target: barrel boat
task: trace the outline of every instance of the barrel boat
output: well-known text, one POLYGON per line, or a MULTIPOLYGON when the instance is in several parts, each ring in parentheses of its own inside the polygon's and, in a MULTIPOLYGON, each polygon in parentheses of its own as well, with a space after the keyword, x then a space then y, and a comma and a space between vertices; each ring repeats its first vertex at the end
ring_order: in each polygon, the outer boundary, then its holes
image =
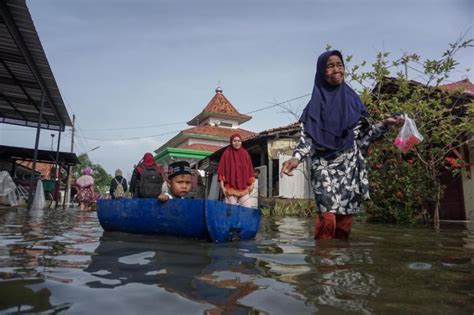
POLYGON ((173 199, 166 202, 161 202, 154 198, 134 199, 119 198, 121 199, 103 200, 97 200, 97 215, 102 228, 107 231, 115 231, 131 233, 165 235, 194 238, 205 239, 215 242, 227 242, 253 239, 258 231, 261 215, 261 210, 226 204, 217 200, 194 199, 173 199))

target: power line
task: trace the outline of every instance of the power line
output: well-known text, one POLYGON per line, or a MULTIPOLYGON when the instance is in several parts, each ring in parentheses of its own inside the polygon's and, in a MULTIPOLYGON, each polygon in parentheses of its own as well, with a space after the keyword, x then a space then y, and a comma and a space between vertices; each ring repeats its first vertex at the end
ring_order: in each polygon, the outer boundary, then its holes
POLYGON ((82 129, 83 132, 95 131, 99 131, 118 130, 122 130, 139 129, 143 129, 161 127, 165 126, 176 125, 186 123, 186 121, 182 121, 182 122, 169 123, 154 125, 144 126, 128 127, 114 128, 94 129, 82 129))
MULTIPOLYGON (((186 123, 186 121, 183 121, 179 122, 167 123, 155 125, 141 126, 127 127, 113 128, 85 129, 81 129, 82 132, 97 131, 121 130, 138 129, 154 128, 159 127, 175 125, 186 123)), ((243 114, 250 114, 265 110, 271 108, 303 98, 308 96, 312 94, 310 93, 287 100, 274 104, 267 106, 245 113, 243 114)), ((89 139, 93 139, 95 138, 91 138, 83 137, 82 138, 89 139)), ((152 136, 145 136, 148 137, 154 137, 152 136)), ((138 139, 136 138, 129 138, 132 139, 138 139)))
MULTIPOLYGON (((77 144, 83 149, 90 146, 87 140, 104 141, 123 141, 136 140, 148 138, 153 138, 178 132, 182 130, 179 130, 146 136, 134 137, 127 138, 109 139, 89 137, 84 136, 84 132, 93 131, 119 130, 140 129, 153 128, 167 126, 176 125, 186 123, 185 121, 180 122, 168 123, 163 124, 135 127, 108 128, 100 129, 81 129, 76 123, 76 130, 83 135, 75 135, 75 137, 79 138, 81 143, 77 144), (84 138, 85 142, 82 140, 84 138)), ((279 106, 283 104, 291 102, 311 95, 311 93, 303 95, 287 100, 251 111, 245 113, 246 115, 258 112, 271 108, 279 106)), ((17 131, 23 131, 26 129, 0 129, 0 130, 17 131)), ((68 136, 71 136, 67 134, 68 131, 63 132, 68 136)))
POLYGON ((308 96, 312 94, 310 93, 295 98, 278 103, 271 105, 258 109, 245 113, 246 114, 251 114, 257 112, 274 107, 279 106, 286 103, 300 99, 308 96))
POLYGON ((86 139, 86 140, 105 141, 122 141, 137 140, 146 138, 150 138, 157 137, 170 134, 176 133, 182 130, 177 130, 175 131, 174 131, 158 134, 147 136, 135 137, 127 138, 107 139, 96 138, 80 136, 75 136, 78 138, 86 139))

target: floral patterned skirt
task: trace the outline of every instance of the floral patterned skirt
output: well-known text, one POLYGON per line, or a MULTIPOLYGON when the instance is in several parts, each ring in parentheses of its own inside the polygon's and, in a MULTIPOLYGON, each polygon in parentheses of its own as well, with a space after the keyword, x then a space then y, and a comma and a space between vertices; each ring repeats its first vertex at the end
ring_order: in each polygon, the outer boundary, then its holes
POLYGON ((342 215, 353 214, 360 212, 362 201, 370 199, 369 192, 368 172, 365 158, 357 148, 355 149, 346 150, 332 159, 316 158, 312 159, 311 173, 312 185, 318 208, 318 212, 331 212, 342 215))
POLYGON ((88 205, 93 202, 94 202, 95 197, 93 192, 91 191, 90 187, 86 187, 88 188, 78 188, 77 196, 77 200, 79 203, 83 203, 87 205, 88 205))

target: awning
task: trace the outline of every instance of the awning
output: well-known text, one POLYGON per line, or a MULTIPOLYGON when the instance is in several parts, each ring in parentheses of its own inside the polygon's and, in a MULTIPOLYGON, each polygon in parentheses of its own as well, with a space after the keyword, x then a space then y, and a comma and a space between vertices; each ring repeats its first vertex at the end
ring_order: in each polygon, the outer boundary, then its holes
POLYGON ((37 127, 39 119, 42 94, 44 96, 43 113, 41 123, 41 128, 46 129, 64 131, 66 126, 72 126, 70 118, 60 93, 34 25, 31 16, 24 0, 0 0, 0 123, 4 123, 32 127, 37 127))
MULTIPOLYGON (((33 161, 34 148, 32 149, 21 147, 17 147, 0 145, 0 159, 22 160, 27 161, 33 161)), ((58 164, 67 166, 70 165, 72 166, 80 163, 75 153, 65 152, 59 152, 58 157, 58 164)), ((51 163, 51 164, 56 162, 56 151, 42 150, 38 150, 37 162, 47 163, 51 163)))

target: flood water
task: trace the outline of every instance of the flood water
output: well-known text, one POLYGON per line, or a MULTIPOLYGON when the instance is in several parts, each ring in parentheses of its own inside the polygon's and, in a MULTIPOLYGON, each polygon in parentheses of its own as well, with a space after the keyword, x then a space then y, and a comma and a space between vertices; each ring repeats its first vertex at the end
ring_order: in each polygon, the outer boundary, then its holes
POLYGON ((474 314, 474 226, 464 223, 443 226, 439 233, 425 227, 403 227, 357 223, 354 227, 350 241, 328 241, 316 243, 312 240, 313 219, 285 218, 263 218, 259 233, 254 241, 225 244, 215 244, 198 240, 104 232, 100 226, 95 212, 81 212, 76 209, 35 211, 2 208, 0 212, 0 313, 6 313, 129 314, 413 314, 474 314))

